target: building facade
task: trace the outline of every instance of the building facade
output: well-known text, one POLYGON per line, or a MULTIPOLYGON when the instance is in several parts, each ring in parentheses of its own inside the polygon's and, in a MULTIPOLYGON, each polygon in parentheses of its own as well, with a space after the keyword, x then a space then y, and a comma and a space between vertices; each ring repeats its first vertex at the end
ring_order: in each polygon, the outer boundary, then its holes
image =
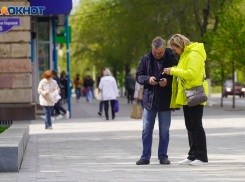
MULTIPOLYGON (((12 1, 0 2, 0 7, 21 6, 27 7, 32 6, 45 6, 44 15, 31 16, 29 15, 13 16, 21 18, 21 26, 17 27, 13 27, 13 29, 5 33, 0 33, 0 120, 28 120, 35 119, 36 113, 36 107, 39 103, 38 98, 37 89, 39 82, 42 78, 44 72, 49 69, 54 69, 54 44, 53 39, 56 34, 54 31, 54 25, 57 30, 64 29, 65 21, 65 16, 70 13, 72 6, 72 0, 24 0, 10 0, 12 1)), ((0 18, 8 16, 0 16, 0 18)))

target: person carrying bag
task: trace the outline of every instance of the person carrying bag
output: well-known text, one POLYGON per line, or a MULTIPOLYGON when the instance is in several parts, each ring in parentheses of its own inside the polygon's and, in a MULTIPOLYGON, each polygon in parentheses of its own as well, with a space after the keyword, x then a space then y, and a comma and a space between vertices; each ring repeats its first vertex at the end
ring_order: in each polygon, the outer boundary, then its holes
POLYGON ((186 128, 188 132, 189 146, 190 147, 187 158, 179 162, 179 165, 192 165, 194 166, 207 164, 208 162, 207 152, 206 137, 202 122, 203 112, 204 107, 206 104, 208 93, 208 84, 205 78, 205 68, 206 54, 203 43, 191 43, 189 39, 184 36, 179 34, 173 35, 168 42, 169 46, 171 46, 172 50, 181 56, 177 67, 173 67, 165 68, 162 74, 173 75, 172 90, 171 102, 170 107, 173 108, 183 106, 185 121, 186 128), (176 82, 178 77, 180 81, 176 82))

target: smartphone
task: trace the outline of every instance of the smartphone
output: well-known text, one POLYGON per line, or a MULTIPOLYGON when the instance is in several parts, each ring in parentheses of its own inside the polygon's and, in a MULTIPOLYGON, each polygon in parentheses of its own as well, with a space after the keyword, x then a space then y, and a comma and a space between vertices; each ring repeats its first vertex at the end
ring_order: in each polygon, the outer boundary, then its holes
POLYGON ((153 81, 157 82, 164 81, 164 78, 160 79, 156 79, 153 81))

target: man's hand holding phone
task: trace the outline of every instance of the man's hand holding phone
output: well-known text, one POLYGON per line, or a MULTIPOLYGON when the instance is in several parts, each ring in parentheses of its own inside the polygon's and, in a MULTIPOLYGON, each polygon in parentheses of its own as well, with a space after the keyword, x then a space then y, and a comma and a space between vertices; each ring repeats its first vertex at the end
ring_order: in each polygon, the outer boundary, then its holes
POLYGON ((151 85, 155 85, 158 84, 155 80, 157 79, 155 77, 151 77, 149 81, 149 82, 151 85))

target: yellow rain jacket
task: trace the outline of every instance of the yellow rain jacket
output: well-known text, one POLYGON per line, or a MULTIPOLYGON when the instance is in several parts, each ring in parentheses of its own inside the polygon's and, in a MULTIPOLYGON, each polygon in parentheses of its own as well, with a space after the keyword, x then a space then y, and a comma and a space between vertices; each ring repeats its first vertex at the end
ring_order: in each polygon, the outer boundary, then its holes
MULTIPOLYGON (((203 43, 192 43, 192 44, 186 47, 181 55, 179 62, 177 66, 178 67, 172 67, 171 72, 170 70, 170 75, 173 75, 172 90, 172 96, 171 101, 170 108, 178 108, 184 105, 187 105, 187 101, 182 85, 183 84, 185 90, 190 89, 194 87, 202 85, 203 76, 205 79, 206 77, 205 70, 205 66, 206 54, 203 43), (177 79, 179 76, 179 80, 177 84, 177 79), (184 84, 182 82, 183 80, 184 84)), ((205 92, 208 97, 208 84, 206 80, 204 80, 203 84, 205 91, 205 92)), ((206 103, 202 103, 201 105, 206 105, 206 103)))

